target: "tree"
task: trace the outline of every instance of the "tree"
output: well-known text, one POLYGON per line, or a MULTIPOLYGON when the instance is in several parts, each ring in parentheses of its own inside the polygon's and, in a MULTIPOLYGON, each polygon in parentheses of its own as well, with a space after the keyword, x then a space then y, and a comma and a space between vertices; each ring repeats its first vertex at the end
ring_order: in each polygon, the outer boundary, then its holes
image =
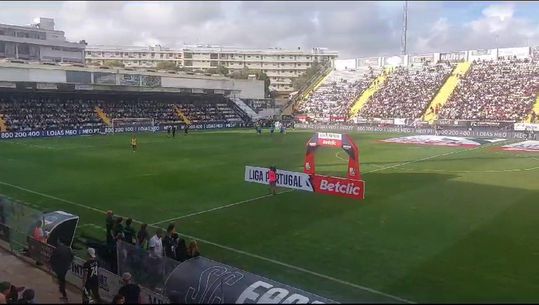
POLYGON ((299 90, 303 87, 316 75, 322 71, 323 67, 324 66, 317 62, 314 62, 309 68, 305 70, 306 71, 293 81, 293 86, 295 90, 299 90))
POLYGON ((175 62, 169 61, 160 61, 156 66, 157 69, 160 70, 170 70, 177 71, 178 69, 178 67, 175 62))
POLYGON ((222 65, 219 65, 217 68, 217 73, 227 76, 226 75, 230 74, 229 73, 229 69, 226 67, 222 65))
POLYGON ((124 63, 118 60, 106 60, 103 65, 103 66, 107 66, 112 68, 115 67, 121 67, 121 68, 125 67, 124 63))

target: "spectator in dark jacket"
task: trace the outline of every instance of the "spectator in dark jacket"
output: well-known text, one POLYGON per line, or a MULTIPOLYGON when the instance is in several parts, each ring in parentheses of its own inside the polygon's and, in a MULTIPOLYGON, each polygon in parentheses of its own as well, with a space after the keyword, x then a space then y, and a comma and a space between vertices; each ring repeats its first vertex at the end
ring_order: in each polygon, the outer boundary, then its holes
POLYGON ((135 238, 135 231, 132 227, 131 225, 132 223, 132 219, 130 218, 126 220, 126 225, 124 229, 124 241, 125 241, 131 244, 135 244, 134 240, 135 238))
POLYGON ((142 224, 140 229, 137 233, 137 245, 141 248, 146 249, 149 239, 149 234, 147 230, 147 224, 142 224))
POLYGON ((122 275, 122 279, 125 285, 121 287, 118 293, 120 295, 124 296, 125 298, 125 303, 130 304, 140 304, 142 303, 140 291, 141 293, 141 291, 140 287, 136 284, 131 283, 131 281, 132 277, 130 273, 127 272, 122 275))
POLYGON ((175 229, 175 225, 171 223, 168 227, 167 230, 166 235, 163 239, 163 246, 165 251, 165 255, 170 258, 175 258, 175 256, 174 252, 175 246, 173 241, 172 234, 176 232, 175 229))
POLYGON ((52 269, 56 275, 59 283, 59 290, 62 295, 61 300, 67 302, 67 295, 65 290, 66 278, 67 271, 71 268, 71 266, 74 256, 70 248, 66 245, 65 241, 58 240, 58 246, 54 249, 50 259, 50 265, 52 269))
POLYGON ((113 239, 112 230, 114 225, 113 212, 110 210, 107 211, 106 224, 106 236, 107 244, 109 244, 111 243, 113 239))
POLYGON ((186 243, 184 239, 180 237, 178 233, 174 233, 172 234, 172 238, 174 241, 175 246, 176 244, 175 251, 175 259, 181 262, 185 261, 187 258, 187 250, 186 243))

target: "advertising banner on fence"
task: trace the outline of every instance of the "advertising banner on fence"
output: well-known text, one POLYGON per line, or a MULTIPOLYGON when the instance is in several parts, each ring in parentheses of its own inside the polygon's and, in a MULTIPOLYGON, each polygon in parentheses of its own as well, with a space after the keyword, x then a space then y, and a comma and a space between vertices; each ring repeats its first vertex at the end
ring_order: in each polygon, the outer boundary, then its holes
MULTIPOLYGON (((310 180, 310 176, 304 173, 287 171, 278 169, 277 172, 277 180, 276 187, 282 187, 289 188, 311 192, 313 192, 313 188, 310 180)), ((269 168, 246 166, 245 169, 245 182, 252 182, 269 185, 269 168)))
POLYGON ((514 126, 514 130, 517 131, 530 131, 539 132, 539 124, 525 123, 515 123, 514 126))
POLYGON ((335 301, 280 283, 246 271, 199 256, 188 260, 178 265, 169 277, 166 283, 165 293, 171 303, 182 304, 252 304, 256 303, 277 304, 319 304, 336 303, 335 301))
MULTIPOLYGON (((31 131, 9 132, 4 132, 0 133, 0 140, 5 139, 35 138, 46 137, 56 137, 75 136, 86 135, 105 134, 114 133, 137 132, 150 132, 165 131, 167 126, 162 125, 158 126, 140 126, 122 127, 114 128, 110 127, 102 128, 90 128, 66 130, 43 130, 31 131)), ((216 122, 214 123, 194 124, 189 126, 191 130, 219 129, 224 128, 233 128, 239 125, 235 123, 216 122)), ((185 125, 179 123, 180 129, 183 129, 185 125)))
MULTIPOLYGON (((399 126, 376 126, 360 125, 352 126, 348 125, 328 124, 303 124, 299 123, 294 126, 298 129, 307 129, 325 131, 331 130, 332 131, 345 131, 368 132, 385 132, 408 133, 431 135, 435 133, 433 128, 419 128, 399 126)), ((445 128, 438 131, 438 135, 473 137, 489 137, 506 138, 525 139, 527 136, 525 132, 498 131, 480 130, 454 129, 445 128)))

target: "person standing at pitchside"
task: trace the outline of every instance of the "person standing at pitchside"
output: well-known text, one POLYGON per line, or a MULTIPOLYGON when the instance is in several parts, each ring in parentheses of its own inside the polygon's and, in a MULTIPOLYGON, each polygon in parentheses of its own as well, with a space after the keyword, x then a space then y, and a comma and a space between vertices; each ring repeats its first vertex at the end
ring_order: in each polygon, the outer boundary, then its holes
POLYGON ((276 168, 275 166, 271 166, 268 174, 268 178, 270 187, 270 192, 272 195, 276 195, 276 187, 277 177, 276 168))
POLYGON ((134 153, 137 149, 137 140, 135 135, 133 133, 131 140, 132 150, 134 153))

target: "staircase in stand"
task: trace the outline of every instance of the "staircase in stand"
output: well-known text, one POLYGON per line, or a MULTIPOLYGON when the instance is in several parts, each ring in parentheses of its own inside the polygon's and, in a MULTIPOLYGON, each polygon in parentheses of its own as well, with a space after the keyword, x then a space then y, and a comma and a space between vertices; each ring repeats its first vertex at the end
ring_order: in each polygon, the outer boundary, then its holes
POLYGON ((471 66, 471 62, 462 62, 457 65, 454 69, 451 74, 446 81, 442 86, 427 108, 425 113, 423 116, 423 120, 431 124, 438 119, 438 114, 436 111, 432 111, 432 109, 441 109, 449 99, 460 82, 461 77, 465 76, 469 70, 471 66))
POLYGON ((0 132, 6 132, 7 130, 7 124, 5 120, 4 121, 4 117, 1 113, 0 116, 0 132))
POLYGON ((539 91, 537 94, 537 97, 531 112, 530 113, 525 120, 525 123, 533 123, 532 120, 532 113, 534 113, 538 116, 535 118, 539 120, 539 91))
POLYGON ((177 105, 174 105, 173 107, 176 113, 180 119, 182 121, 187 125, 191 125, 191 122, 187 117, 181 110, 177 105))
POLYGON ((100 107, 96 106, 95 109, 96 114, 100 117, 104 124, 105 123, 108 127, 112 126, 111 120, 110 119, 107 115, 100 107))
POLYGON ((303 104, 308 101, 311 96, 321 85, 325 83, 328 78, 334 71, 334 69, 330 67, 327 68, 327 69, 322 72, 319 76, 317 80, 313 81, 305 90, 300 93, 298 93, 299 95, 297 99, 297 101, 292 107, 298 108, 303 104))
POLYGON ((379 75, 371 84, 359 97, 356 101, 351 108, 349 112, 349 117, 355 117, 361 110, 373 95, 381 88, 382 88, 391 72, 391 69, 385 69, 384 72, 379 75))
POLYGON ((254 121, 258 119, 259 118, 258 114, 242 100, 241 99, 237 97, 234 97, 230 99, 242 110, 254 121))

